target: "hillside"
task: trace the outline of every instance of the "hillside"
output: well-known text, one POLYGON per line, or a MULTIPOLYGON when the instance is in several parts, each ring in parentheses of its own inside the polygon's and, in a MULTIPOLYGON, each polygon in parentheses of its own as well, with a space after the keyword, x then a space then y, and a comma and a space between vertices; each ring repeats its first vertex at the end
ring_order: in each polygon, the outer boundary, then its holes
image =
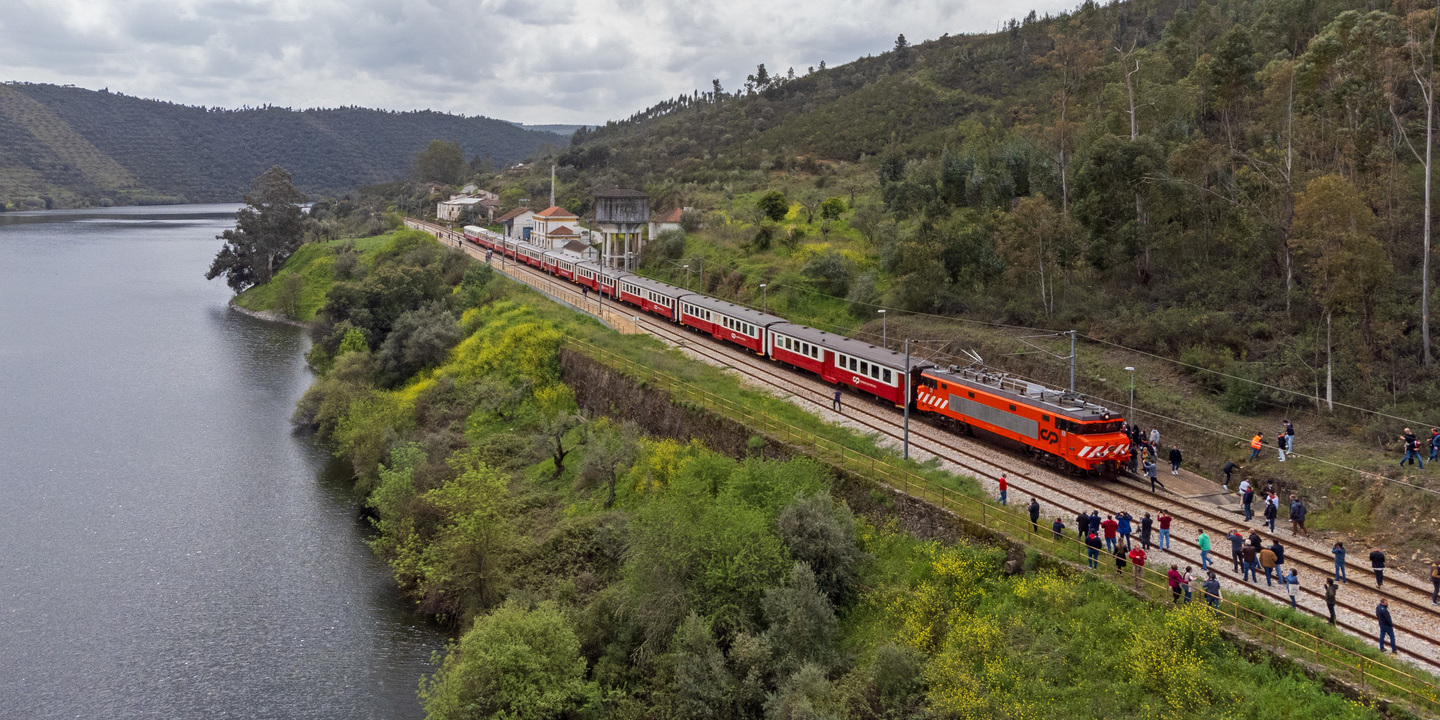
POLYGON ((553 133, 532 131, 498 120, 425 111, 399 113, 358 108, 343 108, 299 111, 272 107, 238 110, 208 109, 129 97, 114 93, 51 85, 0 83, 0 206, 29 207, 47 203, 57 207, 161 201, 237 201, 255 176, 276 163, 290 169, 299 188, 311 195, 343 193, 363 185, 403 179, 415 154, 435 139, 457 141, 467 156, 502 164, 524 159, 546 144, 564 146, 566 139, 553 133))

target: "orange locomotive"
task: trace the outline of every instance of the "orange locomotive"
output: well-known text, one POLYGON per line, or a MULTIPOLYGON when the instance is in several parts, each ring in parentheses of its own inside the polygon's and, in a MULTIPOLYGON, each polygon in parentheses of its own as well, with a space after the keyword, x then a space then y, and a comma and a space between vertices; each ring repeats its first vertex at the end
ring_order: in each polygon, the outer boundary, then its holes
POLYGON ((1123 420, 1104 408, 1067 393, 980 368, 958 369, 952 365, 949 370, 932 367, 923 370, 914 396, 918 411, 934 413, 959 424, 962 430, 980 430, 1021 444, 1028 453, 1052 464, 1091 474, 1116 471, 1128 461, 1130 441, 1123 428, 1123 420))

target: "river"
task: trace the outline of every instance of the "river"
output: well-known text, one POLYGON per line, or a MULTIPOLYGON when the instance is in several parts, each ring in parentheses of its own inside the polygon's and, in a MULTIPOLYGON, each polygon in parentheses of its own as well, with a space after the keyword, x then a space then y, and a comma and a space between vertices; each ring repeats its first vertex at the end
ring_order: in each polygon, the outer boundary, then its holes
POLYGON ((309 437, 293 432, 288 416, 311 379, 301 356, 308 345, 302 330, 245 317, 227 308, 228 287, 202 277, 220 244, 214 235, 233 224, 233 204, 0 214, 0 718, 420 718, 416 688, 445 635, 420 619, 392 585, 386 567, 369 554, 345 470, 309 437))

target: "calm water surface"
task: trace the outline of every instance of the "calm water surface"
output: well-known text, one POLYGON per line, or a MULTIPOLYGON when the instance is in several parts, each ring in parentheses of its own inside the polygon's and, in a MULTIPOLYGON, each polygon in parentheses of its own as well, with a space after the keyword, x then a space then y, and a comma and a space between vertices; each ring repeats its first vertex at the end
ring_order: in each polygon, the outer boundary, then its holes
POLYGON ((301 356, 307 345, 301 330, 257 321, 227 310, 227 286, 202 278, 220 243, 213 236, 233 223, 234 206, 189 206, 0 215, 0 718, 419 718, 416 686, 444 636, 415 617, 367 549, 344 474, 313 441, 292 432, 288 417, 310 379, 301 356))

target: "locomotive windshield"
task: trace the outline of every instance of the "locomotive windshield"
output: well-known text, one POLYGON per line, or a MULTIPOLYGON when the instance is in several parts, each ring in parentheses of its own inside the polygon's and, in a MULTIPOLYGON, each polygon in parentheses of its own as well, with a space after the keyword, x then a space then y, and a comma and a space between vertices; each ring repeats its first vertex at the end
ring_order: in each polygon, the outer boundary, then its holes
POLYGON ((1073 434, 1088 435, 1093 435, 1122 432, 1123 427, 1123 420, 1116 420, 1087 423, 1078 423, 1066 420, 1057 420, 1057 425, 1060 429, 1073 434))

